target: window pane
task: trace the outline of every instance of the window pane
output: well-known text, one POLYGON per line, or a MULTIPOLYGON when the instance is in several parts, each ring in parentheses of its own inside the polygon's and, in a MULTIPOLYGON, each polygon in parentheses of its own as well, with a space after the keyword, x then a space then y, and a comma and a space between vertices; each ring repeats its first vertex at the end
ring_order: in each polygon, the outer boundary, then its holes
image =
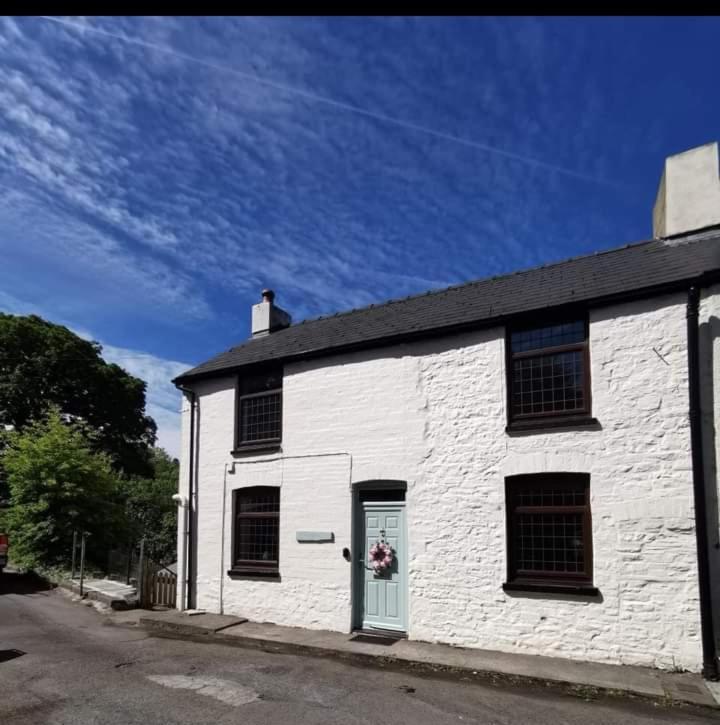
POLYGON ((238 494, 238 513, 279 513, 279 491, 272 489, 259 490, 255 489, 248 493, 242 492, 238 494))
POLYGON ((583 513, 534 513, 517 515, 515 537, 516 566, 518 570, 533 572, 551 572, 582 573, 584 569, 583 513))
POLYGON ((270 567, 276 567, 278 562, 279 538, 279 488, 257 487, 237 491, 235 538, 235 560, 240 563, 265 564, 270 567))
POLYGON ((572 351, 558 354, 516 359, 512 364, 511 396, 512 414, 517 415, 583 410, 585 406, 584 377, 584 359, 582 351, 572 351))
POLYGON ((281 392, 243 399, 240 404, 240 442, 244 443, 264 440, 281 438, 281 392))
POLYGON ((517 491, 515 501, 518 506, 551 506, 555 507, 562 506, 582 506, 586 505, 586 491, 584 486, 572 488, 545 486, 537 485, 521 488, 517 491))
POLYGON ((516 331, 511 334, 511 352, 515 353, 544 348, 584 342, 585 338, 585 325, 583 321, 575 321, 549 326, 516 331))
POLYGON ((278 546, 279 518, 238 518, 236 531, 237 551, 236 558, 240 560, 266 562, 270 565, 278 564, 278 546))
POLYGON ((240 378, 240 393, 243 395, 262 392, 281 388, 283 380, 282 370, 266 373, 251 375, 245 375, 240 378))

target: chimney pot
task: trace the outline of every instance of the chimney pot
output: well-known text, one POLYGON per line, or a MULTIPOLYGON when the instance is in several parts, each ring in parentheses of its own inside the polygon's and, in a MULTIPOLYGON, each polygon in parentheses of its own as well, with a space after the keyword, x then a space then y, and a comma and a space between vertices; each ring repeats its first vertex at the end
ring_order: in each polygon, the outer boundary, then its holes
POLYGON ((262 290, 262 299, 267 302, 273 303, 275 298, 275 294, 273 290, 267 288, 262 290))

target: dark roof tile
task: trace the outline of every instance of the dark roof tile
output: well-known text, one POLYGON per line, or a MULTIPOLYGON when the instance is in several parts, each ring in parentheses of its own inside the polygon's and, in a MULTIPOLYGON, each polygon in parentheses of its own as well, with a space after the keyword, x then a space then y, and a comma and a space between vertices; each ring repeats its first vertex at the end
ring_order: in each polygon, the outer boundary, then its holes
POLYGON ((359 345, 380 345, 404 335, 431 333, 474 323, 489 323, 494 319, 575 302, 584 302, 685 281, 720 268, 720 229, 676 240, 651 240, 510 274, 471 282, 406 298, 304 321, 262 337, 251 339, 187 371, 174 380, 179 383, 198 377, 213 376, 251 364, 324 354, 359 345))

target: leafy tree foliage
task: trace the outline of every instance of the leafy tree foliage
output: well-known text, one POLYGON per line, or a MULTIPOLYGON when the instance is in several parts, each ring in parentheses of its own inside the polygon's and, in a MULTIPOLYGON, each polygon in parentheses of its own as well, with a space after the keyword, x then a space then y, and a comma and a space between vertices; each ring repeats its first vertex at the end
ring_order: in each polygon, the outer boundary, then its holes
POLYGON ((145 382, 129 374, 119 366, 104 361, 101 356, 102 347, 97 343, 84 340, 63 326, 54 324, 34 315, 17 316, 0 313, 0 430, 9 424, 20 431, 43 416, 51 405, 57 406, 60 412, 87 424, 95 433, 92 439, 93 450, 107 452, 114 469, 129 475, 151 475, 150 448, 156 440, 156 424, 145 412, 145 382))
POLYGON ((45 419, 27 425, 23 431, 10 434, 3 460, 11 495, 11 506, 6 517, 12 536, 12 560, 23 567, 32 568, 40 564, 49 565, 66 565, 71 555, 73 529, 90 533, 92 544, 91 551, 102 551, 122 527, 122 509, 116 501, 116 475, 106 454, 93 451, 88 442, 88 433, 80 424, 65 422, 58 407, 51 407, 45 419))
POLYGON ((179 466, 178 461, 170 457, 163 449, 154 448, 152 454, 153 478, 131 477, 120 481, 121 495, 124 501, 127 532, 130 541, 136 542, 145 537, 145 552, 156 562, 165 564, 175 560, 176 556, 177 524, 177 506, 171 497, 178 491, 179 466))

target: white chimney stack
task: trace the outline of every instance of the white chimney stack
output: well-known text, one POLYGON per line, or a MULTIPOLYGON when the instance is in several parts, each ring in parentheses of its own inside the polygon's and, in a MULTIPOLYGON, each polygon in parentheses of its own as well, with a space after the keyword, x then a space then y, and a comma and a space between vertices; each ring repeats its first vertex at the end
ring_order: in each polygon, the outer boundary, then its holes
POLYGON ((666 160, 653 211, 653 233, 655 238, 667 237, 690 232, 720 223, 720 166, 717 141, 668 157, 666 160))
POLYGON ((262 302, 252 306, 252 321, 251 328, 253 337, 257 337, 266 335, 276 330, 285 328, 290 326, 291 322, 291 316, 285 311, 274 305, 275 293, 271 290, 265 288, 262 292, 262 302))

